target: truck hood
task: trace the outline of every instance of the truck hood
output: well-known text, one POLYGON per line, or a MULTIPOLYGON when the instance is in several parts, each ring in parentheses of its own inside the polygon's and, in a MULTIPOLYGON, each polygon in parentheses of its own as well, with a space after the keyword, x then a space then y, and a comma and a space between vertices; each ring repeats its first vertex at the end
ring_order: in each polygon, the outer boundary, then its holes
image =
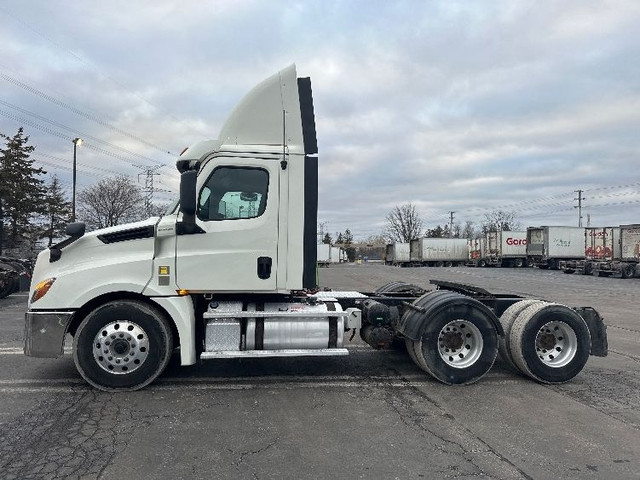
MULTIPOLYGON (((71 308, 81 306, 84 296, 106 293, 117 289, 141 293, 151 276, 155 230, 160 217, 153 217, 143 221, 91 231, 62 249, 60 258, 52 262, 49 248, 43 251, 38 255, 32 278, 31 293, 37 284, 45 279, 56 278, 55 282, 48 293, 32 305, 36 308, 55 308, 54 305, 67 305, 71 308), (64 301, 61 296, 67 297, 64 301)), ((31 294, 28 306, 31 307, 31 294)))

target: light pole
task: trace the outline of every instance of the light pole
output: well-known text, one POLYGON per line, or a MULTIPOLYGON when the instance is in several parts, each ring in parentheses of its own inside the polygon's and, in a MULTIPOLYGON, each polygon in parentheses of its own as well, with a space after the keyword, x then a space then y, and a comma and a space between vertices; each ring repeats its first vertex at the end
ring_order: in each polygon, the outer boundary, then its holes
POLYGON ((75 222, 76 218, 75 212, 76 202, 76 169, 77 171, 76 165, 77 147, 82 145, 82 139, 77 137, 72 140, 74 146, 73 153, 73 163, 72 194, 72 217, 70 221, 75 222))

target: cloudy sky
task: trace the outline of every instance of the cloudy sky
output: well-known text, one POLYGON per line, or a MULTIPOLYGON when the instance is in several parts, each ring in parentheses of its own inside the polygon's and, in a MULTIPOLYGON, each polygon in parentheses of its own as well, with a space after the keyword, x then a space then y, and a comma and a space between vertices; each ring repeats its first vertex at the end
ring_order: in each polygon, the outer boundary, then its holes
POLYGON ((320 219, 330 233, 348 228, 360 239, 383 230, 387 213, 395 206, 412 201, 429 227, 447 223, 452 210, 457 222, 478 221, 493 208, 514 211, 522 225, 577 225, 576 190, 584 190, 584 223, 603 226, 640 221, 640 1, 625 1, 453 1, 246 1, 242 0, 66 1, 4 0, 0 7, 0 132, 12 136, 22 125, 36 147, 34 157, 48 172, 57 174, 70 191, 73 137, 86 140, 78 152, 78 184, 80 189, 119 172, 136 178, 145 169, 155 168, 156 202, 167 202, 177 190, 176 156, 186 145, 216 136, 229 111, 255 83, 294 62, 300 75, 312 77, 320 157, 320 219))

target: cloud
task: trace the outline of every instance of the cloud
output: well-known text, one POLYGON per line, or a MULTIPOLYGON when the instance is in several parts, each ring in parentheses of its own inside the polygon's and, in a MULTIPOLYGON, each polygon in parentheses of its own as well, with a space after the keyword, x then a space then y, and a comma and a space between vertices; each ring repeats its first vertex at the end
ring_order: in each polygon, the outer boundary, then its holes
MULTIPOLYGON (((635 60, 640 53, 640 5, 634 1, 504 2, 423 1, 230 2, 162 1, 150 2, 21 2, 10 0, 0 8, 4 28, 0 34, 0 70, 28 86, 3 81, 0 99, 131 152, 121 160, 84 147, 79 156, 84 164, 137 176, 140 155, 166 165, 159 180, 176 190, 175 154, 191 143, 215 136, 236 102, 256 83, 295 60, 300 75, 312 77, 320 154, 320 215, 332 232, 349 228, 359 237, 382 231, 385 214, 396 205, 412 201, 429 223, 448 222, 448 212, 455 209, 457 220, 478 220, 482 212, 510 205, 527 222, 575 224, 572 190, 606 188, 608 193, 626 193, 636 170, 640 65, 635 60), (73 108, 63 108, 28 89, 32 86, 73 108), (73 112, 75 108, 103 120, 102 124, 73 112)), ((598 224, 637 222, 637 203, 622 204, 617 197, 594 198, 586 202, 598 224)), ((69 159, 71 142, 31 126, 27 128, 38 152, 69 159)), ((0 132, 13 134, 21 122, 0 115, 0 132)), ((86 175, 81 178, 86 185, 97 178, 86 175)), ((623 201, 633 201, 634 186, 623 201)), ((70 177, 68 170, 58 170, 63 179, 70 177)))

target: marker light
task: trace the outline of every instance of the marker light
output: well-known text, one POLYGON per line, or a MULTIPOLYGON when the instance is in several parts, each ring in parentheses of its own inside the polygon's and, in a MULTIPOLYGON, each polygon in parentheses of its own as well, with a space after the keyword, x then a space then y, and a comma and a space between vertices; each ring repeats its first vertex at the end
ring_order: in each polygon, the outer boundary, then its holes
POLYGON ((31 298, 31 303, 35 302, 44 296, 49 290, 57 278, 49 278, 40 282, 35 286, 34 291, 31 298))

